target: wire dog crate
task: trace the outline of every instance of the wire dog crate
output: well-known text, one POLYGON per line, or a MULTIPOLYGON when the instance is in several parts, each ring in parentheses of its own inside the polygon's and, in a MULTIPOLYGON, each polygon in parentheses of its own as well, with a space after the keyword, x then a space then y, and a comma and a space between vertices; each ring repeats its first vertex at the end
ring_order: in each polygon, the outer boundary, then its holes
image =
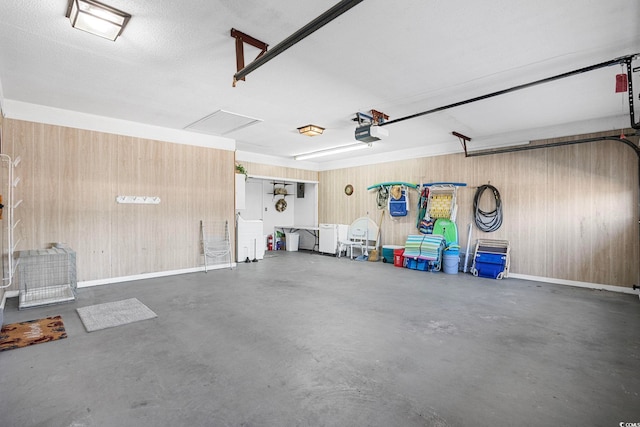
POLYGON ((68 248, 50 248, 52 249, 19 251, 15 253, 16 265, 16 280, 19 290, 19 309, 29 308, 66 302, 74 301, 76 297, 77 282, 76 269, 76 253, 68 248))

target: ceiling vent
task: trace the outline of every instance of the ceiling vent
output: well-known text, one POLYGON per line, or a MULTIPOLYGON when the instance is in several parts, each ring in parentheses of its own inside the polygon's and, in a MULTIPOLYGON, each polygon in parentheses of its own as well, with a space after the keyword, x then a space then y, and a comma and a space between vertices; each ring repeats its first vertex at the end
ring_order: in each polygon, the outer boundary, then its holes
POLYGON ((191 130, 197 132, 214 135, 225 135, 230 133, 252 125, 258 123, 262 122, 262 120, 238 114, 223 110, 217 110, 217 111, 202 118, 188 125, 183 129, 191 130))

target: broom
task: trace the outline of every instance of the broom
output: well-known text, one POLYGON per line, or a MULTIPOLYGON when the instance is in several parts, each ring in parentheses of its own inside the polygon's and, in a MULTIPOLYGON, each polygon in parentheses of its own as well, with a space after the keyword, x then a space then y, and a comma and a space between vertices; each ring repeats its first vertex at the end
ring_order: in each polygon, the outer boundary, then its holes
POLYGON ((379 220, 378 228, 378 232, 376 238, 376 245, 377 245, 369 254, 368 261, 378 261, 379 257, 378 251, 377 247, 381 245, 379 245, 379 241, 381 230, 381 228, 384 216, 384 208, 381 213, 380 222, 379 220))

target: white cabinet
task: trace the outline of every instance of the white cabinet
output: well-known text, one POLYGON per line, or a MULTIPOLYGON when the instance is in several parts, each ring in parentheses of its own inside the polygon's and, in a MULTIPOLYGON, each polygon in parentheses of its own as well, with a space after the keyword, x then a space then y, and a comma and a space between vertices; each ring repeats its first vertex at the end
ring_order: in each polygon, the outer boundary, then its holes
POLYGON ((245 178, 247 177, 243 174, 235 174, 235 210, 244 210, 246 207, 246 183, 245 178))
POLYGON ((337 250, 338 239, 337 230, 337 224, 319 224, 319 252, 324 253, 335 254, 337 250))
POLYGON ((348 225, 338 224, 319 224, 319 252, 321 253, 336 254, 338 249, 338 242, 347 239, 348 225))
POLYGON ((260 260, 264 258, 265 244, 265 238, 263 232, 263 222, 260 220, 245 220, 239 215, 237 215, 237 233, 236 256, 236 262, 243 262, 248 258, 251 260, 255 259, 260 260))

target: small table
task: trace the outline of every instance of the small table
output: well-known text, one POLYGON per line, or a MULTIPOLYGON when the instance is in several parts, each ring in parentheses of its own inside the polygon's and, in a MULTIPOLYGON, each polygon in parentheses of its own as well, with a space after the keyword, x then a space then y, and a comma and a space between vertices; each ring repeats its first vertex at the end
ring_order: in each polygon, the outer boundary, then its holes
POLYGON ((303 230, 314 236, 314 245, 312 251, 315 251, 319 246, 319 232, 320 228, 316 226, 302 226, 294 225, 288 226, 278 225, 274 227, 274 237, 277 230, 282 230, 282 232, 286 234, 287 233, 286 229, 290 233, 299 232, 297 231, 303 230))

